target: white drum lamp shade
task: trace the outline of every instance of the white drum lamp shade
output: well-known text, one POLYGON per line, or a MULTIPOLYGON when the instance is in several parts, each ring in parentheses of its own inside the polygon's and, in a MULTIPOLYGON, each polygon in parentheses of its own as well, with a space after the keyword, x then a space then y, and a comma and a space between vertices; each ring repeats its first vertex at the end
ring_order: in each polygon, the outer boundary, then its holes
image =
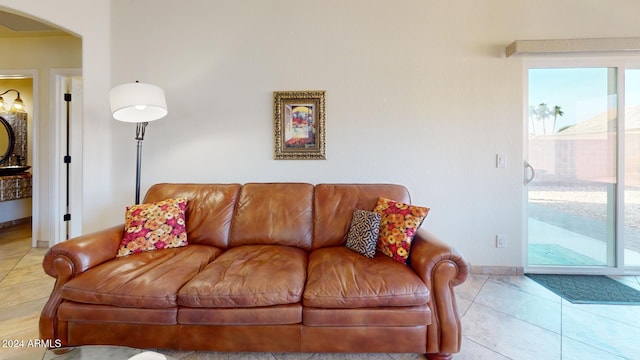
POLYGON ((136 163, 136 179, 135 198, 136 204, 140 204, 140 187, 142 152, 142 141, 144 140, 145 130, 148 122, 160 119, 167 115, 167 107, 164 92, 161 88, 154 85, 136 82, 120 85, 112 88, 109 95, 112 114, 115 119, 123 122, 136 123, 137 158, 136 163))
POLYGON ((110 101, 111 109, 114 119, 125 122, 137 123, 142 122, 148 122, 160 119, 167 115, 167 107, 164 92, 160 87, 154 85, 137 82, 117 86, 111 89, 110 94, 110 101))

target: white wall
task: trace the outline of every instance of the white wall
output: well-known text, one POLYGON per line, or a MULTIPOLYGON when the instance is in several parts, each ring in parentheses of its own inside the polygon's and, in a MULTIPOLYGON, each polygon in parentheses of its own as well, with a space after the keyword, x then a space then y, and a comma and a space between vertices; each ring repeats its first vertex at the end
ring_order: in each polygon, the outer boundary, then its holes
MULTIPOLYGON (((517 39, 533 39, 638 36, 639 1, 618 1, 615 6, 599 0, 464 0, 445 1, 437 0, 329 0, 325 1, 271 0, 182 1, 178 7, 168 0, 113 0, 112 17, 113 84, 140 80, 164 87, 169 107, 168 117, 149 125, 144 147, 143 190, 155 182, 235 182, 270 181, 343 182, 390 182, 408 185, 415 203, 433 208, 424 225, 461 250, 474 265, 522 266, 523 82, 522 58, 504 58, 504 47, 517 39), (273 161, 272 91, 320 89, 327 90, 327 161, 273 161), (495 153, 505 153, 508 160, 506 169, 495 169, 495 153), (495 249, 495 234, 507 235, 508 248, 495 249)), ((134 161, 133 125, 112 124, 117 144, 112 152, 119 175, 114 180, 116 205, 124 206, 133 197, 134 161)))
POLYGON ((424 225, 461 250, 474 265, 521 266, 522 200, 522 59, 504 57, 504 46, 517 39, 638 36, 637 15, 640 11, 640 1, 620 0, 614 5, 600 0, 451 0, 324 0, 229 0, 221 1, 115 0, 88 2, 77 0, 46 2, 31 0, 0 0, 74 31, 83 36, 83 70, 85 89, 85 231, 121 222, 123 207, 133 201, 135 165, 134 126, 110 120, 107 98, 109 86, 136 80, 153 83, 166 89, 169 117, 149 125, 144 146, 143 191, 154 183, 164 181, 221 182, 278 181, 337 182, 396 182, 409 186, 415 203, 433 208, 424 225), (327 161, 272 161, 272 94, 273 90, 323 89, 327 91, 327 161), (507 234, 508 248, 494 248, 495 233, 507 234), (495 153, 507 154, 507 169, 495 169, 495 153))

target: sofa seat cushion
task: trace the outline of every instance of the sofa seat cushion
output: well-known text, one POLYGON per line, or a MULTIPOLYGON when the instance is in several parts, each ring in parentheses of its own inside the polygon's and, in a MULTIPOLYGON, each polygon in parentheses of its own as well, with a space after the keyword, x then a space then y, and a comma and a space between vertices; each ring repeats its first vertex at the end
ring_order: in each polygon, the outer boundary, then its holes
POLYGON ((302 322, 302 304, 291 304, 261 307, 217 308, 204 308, 180 307, 178 314, 178 323, 182 324, 197 325, 275 325, 298 324, 302 322))
POLYGON ((306 277, 307 259, 307 254, 304 250, 294 247, 275 245, 244 245, 229 249, 210 264, 183 287, 178 294, 178 303, 183 306, 192 307, 210 307, 214 308, 243 307, 255 307, 290 304, 300 302, 306 277))
POLYGON ((351 308, 393 306, 415 306, 426 305, 429 300, 429 290, 415 272, 410 268, 380 253, 376 254, 373 259, 367 258, 344 247, 340 246, 317 249, 309 255, 308 277, 303 298, 303 304, 310 307, 325 308, 351 308))
POLYGON ((303 310, 303 324, 307 326, 423 326, 431 324, 431 312, 428 305, 420 305, 422 306, 398 307, 355 308, 347 309, 334 309, 305 307, 303 310))
POLYGON ((222 252, 220 249, 205 245, 190 245, 185 247, 166 249, 140 253, 118 258, 99 265, 84 272, 64 285, 62 289, 62 295, 63 299, 81 303, 111 305, 121 307, 152 308, 167 308, 177 306, 177 293, 183 285, 222 252))

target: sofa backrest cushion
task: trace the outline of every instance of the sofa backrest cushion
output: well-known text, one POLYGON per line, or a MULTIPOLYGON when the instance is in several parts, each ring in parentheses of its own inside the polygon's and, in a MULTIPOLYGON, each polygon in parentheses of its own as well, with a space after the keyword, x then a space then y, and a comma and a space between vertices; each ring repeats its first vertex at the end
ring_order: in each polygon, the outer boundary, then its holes
POLYGON ((410 196, 408 190, 403 185, 383 184, 320 184, 315 186, 314 211, 314 232, 312 250, 329 246, 339 246, 345 244, 353 212, 357 209, 372 211, 375 206, 379 197, 383 197, 410 204, 410 196))
POLYGON ((298 183, 249 183, 242 187, 237 204, 232 226, 229 247, 244 245, 281 245, 298 247, 307 251, 311 249, 313 220, 313 202, 314 186, 310 184, 298 183))
POLYGON ((149 189, 143 202, 149 203, 171 198, 182 197, 187 199, 186 217, 187 239, 190 244, 203 244, 225 249, 229 246, 229 237, 234 210, 241 188, 240 184, 156 184, 149 189))

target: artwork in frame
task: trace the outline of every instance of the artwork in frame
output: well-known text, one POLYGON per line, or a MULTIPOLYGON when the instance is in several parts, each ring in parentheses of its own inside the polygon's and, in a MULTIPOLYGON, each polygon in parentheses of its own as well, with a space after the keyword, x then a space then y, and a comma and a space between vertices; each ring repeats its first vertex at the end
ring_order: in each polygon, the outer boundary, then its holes
POLYGON ((322 160, 326 159, 325 108, 325 90, 316 90, 312 91, 274 91, 274 155, 276 160, 304 160, 317 159, 322 160))

